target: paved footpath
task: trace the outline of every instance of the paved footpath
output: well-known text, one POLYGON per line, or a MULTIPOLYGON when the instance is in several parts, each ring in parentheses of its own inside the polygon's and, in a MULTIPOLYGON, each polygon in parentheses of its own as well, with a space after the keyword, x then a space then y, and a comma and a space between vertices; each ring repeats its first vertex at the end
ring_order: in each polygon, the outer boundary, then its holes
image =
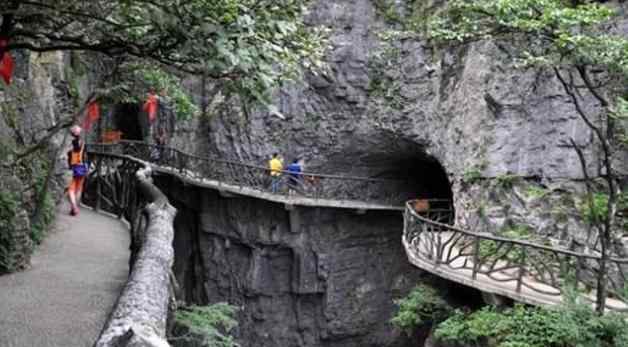
POLYGON ((125 225, 115 219, 82 208, 79 217, 71 217, 65 213, 69 208, 64 208, 57 216, 56 226, 33 256, 31 267, 25 271, 0 277, 0 347, 81 347, 92 346, 100 331, 127 277, 129 253, 129 232, 125 225))

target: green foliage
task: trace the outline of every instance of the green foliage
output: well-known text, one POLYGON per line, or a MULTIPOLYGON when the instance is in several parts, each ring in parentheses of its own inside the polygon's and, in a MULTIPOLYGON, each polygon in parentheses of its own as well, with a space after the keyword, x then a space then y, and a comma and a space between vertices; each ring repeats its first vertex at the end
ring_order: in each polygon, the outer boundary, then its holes
POLYGON ((459 311, 436 328, 435 335, 439 340, 454 342, 466 345, 474 345, 481 343, 490 347, 584 347, 595 346, 600 347, 627 346, 626 333, 628 326, 625 315, 609 314, 600 317, 586 304, 569 304, 556 309, 519 306, 499 312, 491 307, 486 307, 478 311, 468 314, 459 311))
POLYGON ((618 97, 615 103, 611 109, 610 116, 615 122, 615 126, 616 138, 619 145, 624 149, 628 149, 628 101, 626 98, 618 97))
POLYGON ((46 192, 43 199, 41 209, 41 215, 39 220, 35 221, 31 226, 31 238, 36 245, 40 245, 45 236, 47 229, 52 223, 54 221, 55 211, 55 204, 54 200, 49 192, 46 192))
MULTIPOLYGON (((102 0, 87 1, 69 0, 62 3, 45 0, 36 2, 21 3, 16 11, 14 27, 29 27, 28 31, 18 30, 12 35, 11 45, 25 45, 35 47, 39 50, 85 50, 101 52, 113 57, 121 57, 173 68, 195 75, 221 81, 220 85, 227 91, 237 93, 249 100, 269 103, 270 90, 287 80, 298 78, 303 68, 318 73, 323 66, 323 58, 327 45, 328 32, 325 28, 307 26, 304 20, 309 0, 169 0, 151 1, 129 0, 110 1, 102 0)), ((190 114, 182 109, 182 114, 190 114)))
POLYGON ((395 316, 391 319, 392 324, 410 334, 412 330, 424 324, 438 322, 443 320, 452 312, 452 308, 445 300, 443 295, 436 289, 427 285, 419 284, 404 298, 394 302, 399 306, 399 310, 395 316))
POLYGON ((500 175, 496 177, 495 178, 497 185, 504 189, 510 189, 512 188, 514 183, 519 177, 520 176, 508 174, 503 174, 505 175, 500 175))
POLYGON ((586 222, 592 225, 596 225, 602 223, 606 219, 608 211, 608 205, 609 195, 602 193, 595 193, 590 197, 585 197, 584 201, 579 205, 579 210, 583 217, 586 222))
MULTIPOLYGON (((525 225, 515 225, 502 229, 497 236, 515 240, 526 240, 528 241, 532 239, 533 235, 529 226, 525 225)), ((478 253, 481 258, 490 259, 494 259, 502 254, 505 248, 501 247, 500 253, 498 253, 498 242, 490 240, 481 240, 479 246, 479 251, 478 253)), ((508 252, 505 258, 514 262, 518 261, 522 258, 523 252, 521 247, 516 246, 508 252)))
POLYGON ((0 230, 3 230, 0 233, 0 273, 9 272, 14 271, 12 263, 9 246, 11 242, 10 238, 12 233, 8 232, 13 229, 14 220, 19 204, 18 195, 14 192, 0 190, 0 230))
POLYGON ((468 184, 473 184, 479 181, 483 178, 482 173, 480 169, 473 167, 475 168, 469 168, 464 171, 463 176, 463 182, 467 183, 468 184))
POLYGON ((402 17, 398 11, 395 7, 395 0, 374 0, 373 3, 376 9, 378 14, 383 17, 386 22, 391 24, 400 23, 402 22, 402 17))
POLYGON ((122 65, 119 70, 125 78, 116 85, 115 88, 110 89, 105 92, 105 99, 110 102, 143 103, 146 99, 148 92, 152 89, 158 94, 160 98, 165 98, 169 100, 174 108, 174 112, 178 120, 184 120, 189 119, 198 114, 198 108, 186 91, 182 87, 182 80, 174 73, 154 64, 135 62, 122 65))
POLYGON ((219 303, 208 306, 192 306, 179 309, 175 315, 176 322, 188 328, 191 333, 197 335, 202 336, 204 344, 210 347, 236 347, 238 346, 233 337, 227 334, 238 325, 234 317, 237 308, 225 303, 219 303))
POLYGON ((427 33, 432 39, 441 42, 457 41, 462 42, 496 37, 525 39, 527 43, 519 46, 523 49, 520 56, 524 64, 560 65, 570 63, 602 66, 628 74, 628 40, 623 37, 608 35, 599 30, 599 25, 611 19, 616 14, 608 6, 586 1, 574 6, 572 2, 560 0, 456 0, 449 2, 447 10, 432 18, 428 26, 427 33))
POLYGON ((549 193, 549 191, 548 190, 538 186, 534 186, 532 185, 526 188, 526 195, 529 197, 537 199, 540 198, 544 197, 545 195, 549 193))

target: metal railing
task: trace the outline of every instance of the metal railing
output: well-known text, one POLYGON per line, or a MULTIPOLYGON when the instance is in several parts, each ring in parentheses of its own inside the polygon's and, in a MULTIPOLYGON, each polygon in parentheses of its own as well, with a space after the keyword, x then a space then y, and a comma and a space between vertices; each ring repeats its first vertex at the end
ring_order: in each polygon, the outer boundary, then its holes
MULTIPOLYGON (((417 258, 433 267, 448 272, 454 272, 468 276, 470 280, 476 280, 481 274, 485 279, 504 285, 503 287, 511 291, 514 299, 524 291, 552 297, 560 297, 569 289, 575 290, 588 300, 594 303, 598 271, 601 257, 595 254, 581 253, 554 246, 547 246, 530 242, 463 230, 450 225, 452 221, 445 214, 430 211, 422 212, 415 211, 412 201, 408 201, 404 214, 404 238, 409 251, 417 258)), ((626 278, 628 267, 628 259, 610 258, 607 264, 609 270, 606 277, 608 285, 608 297, 605 309, 617 311, 628 311, 628 285, 626 278)))
POLYGON ((170 288, 171 282, 170 277, 174 256, 172 245, 174 234, 174 216, 176 211, 169 203, 167 198, 150 180, 150 165, 137 159, 112 153, 88 152, 91 164, 82 201, 98 210, 102 209, 125 217, 130 224, 131 242, 131 253, 129 277, 115 304, 109 317, 95 343, 94 347, 108 347, 119 346, 122 341, 131 341, 128 345, 133 345, 142 339, 160 342, 164 346, 169 346, 166 341, 166 323, 171 293, 170 288))
POLYGON ((406 181, 397 179, 344 176, 304 172, 297 174, 282 170, 277 185, 273 187, 272 178, 268 167, 253 165, 247 163, 212 157, 203 157, 189 154, 168 146, 160 146, 137 141, 120 141, 116 143, 87 144, 87 152, 106 153, 111 153, 130 156, 153 164, 159 167, 176 171, 178 175, 198 180, 216 181, 221 184, 253 189, 259 191, 280 195, 304 197, 318 199, 359 201, 365 203, 402 207, 404 202, 412 197, 411 193, 405 192, 406 181))

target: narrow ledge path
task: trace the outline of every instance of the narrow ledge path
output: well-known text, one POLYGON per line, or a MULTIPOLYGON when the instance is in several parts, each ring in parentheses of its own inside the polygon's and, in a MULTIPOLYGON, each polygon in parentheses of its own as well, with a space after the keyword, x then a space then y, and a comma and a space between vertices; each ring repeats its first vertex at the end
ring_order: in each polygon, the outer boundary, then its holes
POLYGON ((25 271, 0 277, 0 347, 75 347, 92 346, 104 324, 127 278, 129 254, 129 233, 127 227, 119 220, 82 208, 79 217, 69 217, 65 204, 58 211, 55 225, 33 256, 31 267, 25 271))

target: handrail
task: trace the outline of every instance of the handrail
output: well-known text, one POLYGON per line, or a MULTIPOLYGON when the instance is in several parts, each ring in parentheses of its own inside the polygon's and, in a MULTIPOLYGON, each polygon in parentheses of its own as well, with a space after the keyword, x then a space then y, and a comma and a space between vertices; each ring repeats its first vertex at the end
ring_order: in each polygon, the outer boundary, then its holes
MULTIPOLYGON (((162 146, 148 143, 136 140, 121 140, 114 143, 91 143, 87 146, 106 146, 113 147, 122 144, 132 144, 152 148, 161 148, 173 151, 188 157, 204 160, 209 160, 220 163, 227 164, 231 164, 254 169, 263 170, 269 172, 271 171, 269 167, 255 165, 240 161, 230 160, 210 156, 204 157, 184 152, 174 147, 164 145, 162 146)), ((310 172, 300 172, 299 175, 331 179, 351 180, 360 181, 389 182, 404 182, 407 180, 403 180, 394 178, 378 178, 372 177, 352 176, 325 174, 310 172)), ((293 174, 295 173, 287 170, 277 170, 280 172, 287 175, 293 174)))
POLYGON ((129 277, 113 309, 94 346, 99 347, 133 346, 140 345, 169 346, 166 340, 166 324, 168 316, 171 293, 171 268, 174 261, 174 250, 172 246, 174 235, 174 217, 177 211, 170 204, 165 194, 150 181, 151 165, 139 159, 124 155, 89 151, 89 155, 94 159, 95 169, 89 174, 86 194, 91 196, 96 209, 100 208, 101 199, 107 201, 109 208, 126 216, 131 224, 131 267, 129 277))
MULTIPOLYGON (((237 193, 243 188, 249 193, 259 197, 281 199, 267 195, 263 196, 259 193, 271 193, 275 195, 288 195, 291 203, 318 204, 325 206, 351 206, 390 210, 403 208, 403 202, 414 194, 405 190, 407 181, 402 179, 349 176, 303 172, 297 174, 283 169, 279 177, 271 176, 271 168, 238 161, 228 160, 209 156, 205 157, 189 154, 172 147, 149 144, 144 142, 123 140, 115 143, 96 143, 87 145, 88 151, 124 154, 149 162, 159 170, 178 171, 178 175, 191 180, 209 180, 209 184, 219 189, 237 193), (293 190, 299 194, 292 194, 293 190), (303 198, 315 200, 303 200, 303 198)), ((450 201, 445 199, 428 199, 433 202, 450 201)))
MULTIPOLYGON (((558 303, 562 298, 565 286, 583 291, 583 297, 592 303, 597 301, 590 289, 598 288, 599 266, 604 260, 601 255, 569 250, 559 247, 542 245, 537 243, 466 230, 434 220, 437 214, 430 211, 418 212, 414 209, 415 200, 411 200, 405 203, 403 242, 410 260, 413 264, 438 275, 479 289, 507 296, 514 299, 534 304, 558 303)), ((609 257, 606 261, 607 271, 605 275, 608 297, 604 308, 615 311, 628 311, 628 258, 609 257)))
MULTIPOLYGON (((522 240, 507 238, 491 234, 469 231, 450 225, 431 220, 417 214, 411 205, 414 200, 406 201, 406 210, 414 216, 422 221, 422 222, 431 224, 440 228, 447 229, 459 233, 487 240, 494 241, 504 242, 538 249, 560 253, 567 255, 582 257, 589 259, 601 260, 601 256, 590 254, 581 253, 556 247, 551 247, 522 240)), ((609 257, 608 260, 628 264, 628 258, 619 258, 609 257)))

